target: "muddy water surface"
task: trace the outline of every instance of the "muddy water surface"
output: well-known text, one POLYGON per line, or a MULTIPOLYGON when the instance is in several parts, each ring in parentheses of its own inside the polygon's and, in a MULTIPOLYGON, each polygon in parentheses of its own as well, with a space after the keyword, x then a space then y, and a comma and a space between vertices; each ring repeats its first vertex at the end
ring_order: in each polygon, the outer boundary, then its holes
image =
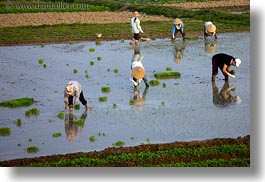
POLYGON ((250 33, 230 33, 228 34, 220 34, 217 42, 205 42, 200 36, 199 40, 182 42, 180 39, 173 43, 168 39, 160 39, 148 42, 139 43, 140 52, 143 56, 143 64, 146 70, 148 81, 154 79, 154 73, 164 71, 169 67, 181 73, 181 78, 159 80, 161 85, 151 86, 146 90, 143 82, 139 90, 135 91, 132 84, 129 80, 131 73, 131 62, 135 47, 130 45, 128 40, 124 42, 118 41, 103 41, 101 45, 97 45, 93 42, 81 42, 73 44, 48 44, 43 47, 38 45, 0 47, 1 59, 0 57, 1 72, 0 101, 32 96, 37 101, 32 106, 12 109, 1 107, 0 114, 0 128, 7 127, 11 128, 11 134, 7 136, 0 136, 1 149, 0 150, 0 161, 11 159, 69 153, 80 151, 85 151, 101 150, 111 146, 118 141, 123 141, 126 146, 133 146, 145 143, 163 143, 177 141, 185 141, 244 136, 250 133, 250 33), (225 52, 239 58, 243 61, 239 68, 232 67, 236 72, 236 78, 231 78, 226 85, 220 72, 214 85, 211 81, 211 59, 213 53, 225 52), (65 119, 58 119, 57 114, 64 110, 63 91, 66 84, 70 80, 77 80, 81 82, 84 94, 90 106, 90 110, 86 112, 82 104, 79 110, 75 110, 72 114, 65 110, 65 119), (34 107, 38 108, 41 113, 37 116, 26 117, 24 112, 34 107), (39 152, 31 154, 24 150, 29 146, 35 146, 39 147, 39 152), (71 121, 82 118, 86 119, 84 125, 74 125, 71 121), (103 93, 100 89, 108 85, 112 90, 108 93, 103 93), (144 97, 134 104, 130 106, 130 100, 139 97, 144 97), (109 99, 105 102, 99 101, 100 96, 105 96, 109 99), (17 126, 15 120, 22 119, 22 126, 17 126), (55 138, 51 135, 55 133, 61 133, 61 137, 55 138), (232 91, 228 92, 226 88, 233 86, 232 91), (43 59, 44 63, 39 65, 39 59, 43 59), (89 48, 94 48, 95 52, 90 52, 89 48), (97 57, 101 57, 103 59, 98 62, 97 57), (90 140, 93 135, 96 141, 90 140), (224 100, 224 93, 228 99, 224 100), (112 107, 115 103, 117 108, 112 107), (89 74, 88 79, 85 72, 89 74), (114 72, 115 68, 119 72, 114 72), (78 71, 75 75, 74 70, 78 71))

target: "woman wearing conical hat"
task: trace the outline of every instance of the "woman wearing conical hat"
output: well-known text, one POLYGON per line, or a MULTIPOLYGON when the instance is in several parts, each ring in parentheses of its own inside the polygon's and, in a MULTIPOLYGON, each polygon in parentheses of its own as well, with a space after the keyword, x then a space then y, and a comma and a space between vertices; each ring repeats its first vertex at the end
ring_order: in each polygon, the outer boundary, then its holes
POLYGON ((181 19, 177 18, 175 19, 173 19, 172 28, 172 40, 175 40, 176 38, 177 33, 180 32, 182 36, 183 40, 185 40, 184 25, 181 19))
POLYGON ((204 28, 204 37, 205 39, 209 37, 207 36, 211 36, 215 38, 216 39, 217 39, 216 28, 216 26, 210 21, 209 21, 205 23, 204 28))

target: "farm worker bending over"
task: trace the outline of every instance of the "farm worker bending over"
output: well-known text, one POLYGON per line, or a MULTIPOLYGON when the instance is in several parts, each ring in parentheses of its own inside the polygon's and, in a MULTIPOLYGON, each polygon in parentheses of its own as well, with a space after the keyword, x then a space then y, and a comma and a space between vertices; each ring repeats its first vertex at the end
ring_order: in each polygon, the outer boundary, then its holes
POLYGON ((84 105, 86 110, 88 110, 88 105, 86 99, 84 97, 83 92, 81 88, 81 84, 77 81, 70 81, 66 86, 64 92, 64 97, 65 109, 68 109, 68 105, 71 112, 72 111, 74 106, 74 105, 78 103, 78 99, 84 105), (75 96, 75 101, 74 99, 75 96))
POLYGON ((172 40, 175 40, 176 38, 177 33, 180 32, 182 36, 183 40, 185 40, 184 25, 182 21, 180 20, 182 19, 177 18, 173 20, 172 27, 172 40))
POLYGON ((229 69, 231 65, 234 66, 239 67, 240 63, 241 65, 241 60, 230 55, 222 53, 221 53, 214 55, 212 58, 212 81, 215 81, 216 77, 216 76, 218 73, 218 68, 220 69, 225 77, 225 80, 228 81, 228 76, 235 78, 235 72, 231 71, 229 71, 229 69))
POLYGON ((138 17, 140 16, 138 12, 136 11, 133 12, 134 17, 131 18, 131 23, 132 33, 134 34, 134 38, 136 41, 140 41, 141 37, 141 33, 144 33, 141 27, 140 23, 140 19, 138 17))
POLYGON ((215 38, 216 39, 217 39, 216 28, 216 26, 210 21, 209 21, 205 23, 204 28, 204 38, 208 38, 206 37, 211 36, 215 38))

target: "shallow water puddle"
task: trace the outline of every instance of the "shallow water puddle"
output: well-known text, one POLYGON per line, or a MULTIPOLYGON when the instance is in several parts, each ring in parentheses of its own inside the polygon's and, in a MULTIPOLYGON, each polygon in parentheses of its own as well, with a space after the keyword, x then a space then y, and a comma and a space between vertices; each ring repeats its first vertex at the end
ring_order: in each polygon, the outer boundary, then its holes
POLYGON ((48 44, 43 47, 37 45, 0 47, 1 81, 1 90, 0 101, 9 100, 24 97, 32 97, 39 102, 31 106, 14 109, 0 107, 0 128, 7 127, 11 128, 11 134, 7 136, 0 136, 1 147, 0 156, 1 161, 10 159, 85 151, 101 150, 108 147, 112 147, 117 141, 123 141, 126 146, 133 146, 145 143, 163 143, 177 141, 185 141, 244 136, 250 133, 250 33, 230 33, 219 35, 217 42, 206 43, 201 39, 194 41, 187 41, 183 43, 180 39, 173 43, 168 39, 158 39, 154 41, 140 43, 139 46, 149 81, 154 79, 154 73, 166 71, 166 67, 171 67, 173 71, 181 72, 180 79, 163 79, 158 86, 151 86, 146 91, 143 81, 139 91, 134 91, 132 84, 129 80, 131 73, 131 62, 134 52, 134 46, 129 45, 129 41, 103 41, 101 45, 97 45, 93 42, 83 42, 71 44, 48 44), (211 83, 211 58, 214 53, 224 52, 239 58, 243 61, 239 68, 233 68, 237 71, 235 79, 230 78, 229 85, 224 85, 223 75, 219 72, 215 85, 211 83), (69 80, 77 80, 81 82, 85 96, 91 108, 85 113, 82 104, 80 110, 75 110, 73 114, 66 112, 62 120, 56 115, 64 109, 63 96, 64 87, 69 80), (239 96, 241 102, 232 102, 221 100, 220 91, 228 86, 233 86, 230 96, 239 96), (34 107, 38 108, 41 113, 37 116, 26 117, 24 112, 34 107), (37 146, 40 150, 36 153, 28 153, 25 149, 30 146, 37 146), (133 105, 129 104, 136 94, 145 98, 133 105), (110 86, 110 93, 102 93, 101 88, 105 86, 110 86), (71 122, 82 118, 86 119, 82 125, 71 122), (103 96, 107 97, 106 103, 98 100, 103 96), (16 119, 21 119, 21 126, 16 125, 16 119), (53 137, 53 133, 61 133, 61 137, 53 137), (39 64, 39 59, 43 59, 43 64, 39 64), (96 51, 88 51, 93 47, 96 51))

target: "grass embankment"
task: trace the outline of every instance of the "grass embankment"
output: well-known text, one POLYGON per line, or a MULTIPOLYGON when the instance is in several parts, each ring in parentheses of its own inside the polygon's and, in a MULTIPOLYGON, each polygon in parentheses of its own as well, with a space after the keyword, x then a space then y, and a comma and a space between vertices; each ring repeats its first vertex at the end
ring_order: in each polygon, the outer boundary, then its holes
MULTIPOLYGON (((90 40, 96 40, 96 33, 102 33, 103 35, 102 39, 107 40, 114 39, 118 40, 123 39, 131 39, 132 37, 130 25, 128 19, 128 23, 93 24, 68 24, 50 25, 32 26, 10 27, 0 28, 0 45, 13 44, 39 43, 60 42, 90 40)), ((86 1, 95 6, 103 7, 112 11, 117 11, 120 9, 131 11, 136 10, 151 15, 162 15, 166 17, 173 18, 178 17, 182 19, 185 25, 185 30, 187 37, 191 35, 197 34, 201 35, 203 31, 203 26, 206 21, 213 21, 217 28, 217 33, 226 32, 250 31, 250 12, 235 14, 220 10, 208 9, 183 9, 175 7, 169 7, 152 4, 154 5, 146 4, 139 5, 118 3, 107 1, 86 1)), ((163 21, 159 22, 155 21, 142 21, 141 24, 145 32, 145 35, 151 38, 161 38, 170 37, 171 29, 171 21, 163 21)))
POLYGON ((0 166, 35 167, 65 167, 69 166, 74 167, 132 167, 136 166, 149 167, 250 167, 250 137, 249 135, 242 138, 232 139, 216 139, 203 141, 185 142, 178 142, 166 144, 151 144, 132 147, 108 148, 102 151, 97 152, 77 153, 62 155, 57 155, 42 157, 12 160, 8 161, 0 162, 0 166))

